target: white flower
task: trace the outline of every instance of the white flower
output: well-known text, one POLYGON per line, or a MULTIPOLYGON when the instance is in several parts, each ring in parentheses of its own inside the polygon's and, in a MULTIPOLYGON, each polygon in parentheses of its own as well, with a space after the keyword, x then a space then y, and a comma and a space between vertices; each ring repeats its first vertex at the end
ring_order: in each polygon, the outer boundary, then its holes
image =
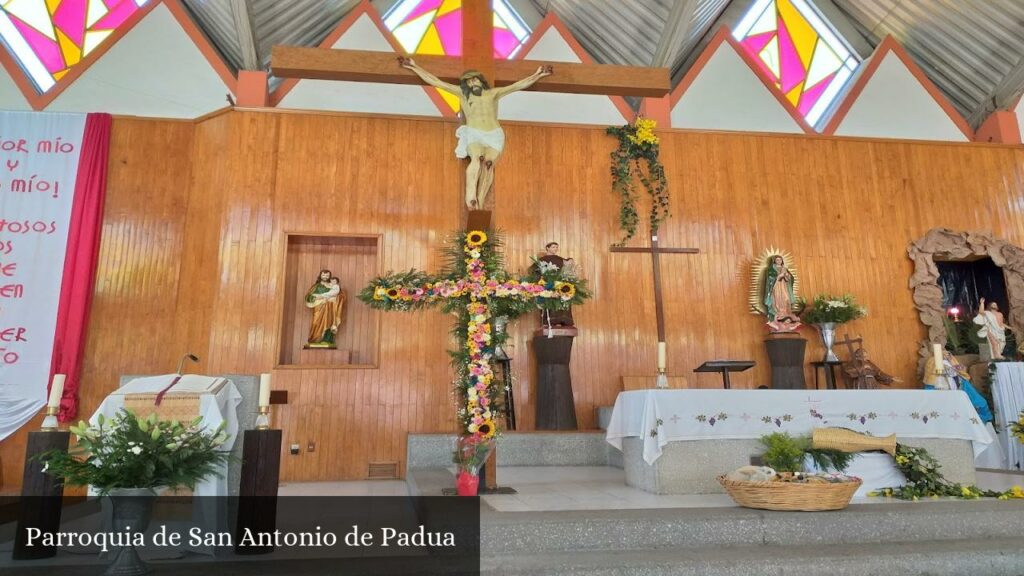
POLYGON ((552 263, 545 261, 538 261, 537 263, 539 271, 543 274, 545 273, 554 272, 559 270, 558 266, 552 263))
POLYGON ((137 455, 141 454, 143 450, 141 446, 136 446, 130 449, 130 450, 133 454, 137 455))

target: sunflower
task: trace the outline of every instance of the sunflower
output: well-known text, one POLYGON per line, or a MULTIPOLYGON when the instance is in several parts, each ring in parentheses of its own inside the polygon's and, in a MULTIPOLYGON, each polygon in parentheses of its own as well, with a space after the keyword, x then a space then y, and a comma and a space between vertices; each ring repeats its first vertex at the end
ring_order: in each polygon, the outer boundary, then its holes
POLYGON ((394 300, 398 298, 400 292, 398 288, 390 288, 386 290, 386 295, 389 299, 394 300))
POLYGON ((574 297, 576 292, 575 286, 571 283, 566 282, 562 282, 557 284, 555 288, 558 293, 562 298, 566 299, 570 299, 574 297))
POLYGON ((487 240, 487 235, 482 231, 472 231, 466 234, 466 241, 467 245, 475 247, 483 245, 487 240))
POLYGON ((495 432, 495 426, 493 420, 486 420, 477 426, 476 433, 480 434, 484 438, 490 438, 494 436, 495 432))

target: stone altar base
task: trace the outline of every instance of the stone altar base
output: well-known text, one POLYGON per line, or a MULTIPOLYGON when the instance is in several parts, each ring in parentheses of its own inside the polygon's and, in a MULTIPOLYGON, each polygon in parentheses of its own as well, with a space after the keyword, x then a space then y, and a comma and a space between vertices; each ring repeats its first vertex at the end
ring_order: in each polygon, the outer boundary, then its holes
MULTIPOLYGON (((665 446, 660 458, 651 466, 643 460, 641 439, 633 437, 623 440, 623 461, 627 485, 655 494, 708 494, 725 493, 715 477, 750 463, 750 457, 763 453, 763 447, 757 439, 674 441, 665 446)), ((900 441, 906 445, 925 448, 940 462, 942 472, 950 482, 972 484, 976 482, 972 443, 965 440, 912 438, 900 441)))

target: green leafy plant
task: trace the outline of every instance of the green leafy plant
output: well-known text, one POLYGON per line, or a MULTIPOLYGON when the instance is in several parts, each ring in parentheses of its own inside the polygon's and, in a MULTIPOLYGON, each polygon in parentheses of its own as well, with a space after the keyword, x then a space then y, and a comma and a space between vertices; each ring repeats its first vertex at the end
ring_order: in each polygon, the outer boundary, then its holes
POLYGON ((659 141, 653 130, 656 124, 654 120, 641 118, 631 125, 607 127, 606 133, 619 139, 619 147, 611 153, 611 172, 613 189, 620 197, 620 227, 625 233, 624 238, 616 245, 621 246, 635 235, 639 222, 639 216, 636 205, 637 179, 650 196, 652 200, 649 222, 651 234, 656 235, 662 222, 669 216, 669 193, 664 168, 660 161, 659 141))
POLYGON ((798 307, 803 307, 802 320, 806 323, 811 324, 832 323, 841 324, 864 317, 868 313, 864 307, 857 305, 853 296, 848 294, 837 296, 822 293, 815 296, 809 304, 801 298, 798 302, 798 307))
POLYGON ((1024 490, 1019 486, 1015 486, 1009 490, 1002 492, 981 489, 973 485, 964 485, 949 482, 941 473, 939 463, 925 448, 907 446, 898 443, 896 447, 895 463, 897 468, 906 478, 905 486, 886 488, 869 493, 873 496, 883 496, 915 501, 925 497, 933 498, 948 497, 963 499, 975 499, 983 497, 994 497, 999 499, 1024 498, 1024 490))
POLYGON ((786 433, 778 432, 760 437, 760 442, 765 446, 766 450, 762 458, 765 465, 774 469, 778 472, 797 472, 803 470, 805 459, 809 456, 819 470, 827 470, 831 469, 841 472, 845 471, 855 454, 829 449, 811 448, 811 439, 806 436, 793 437, 786 433))
POLYGON ((94 427, 81 421, 69 429, 77 437, 77 445, 68 452, 53 450, 39 456, 47 473, 62 479, 67 486, 93 486, 101 495, 117 488, 193 488, 204 478, 217 475, 221 465, 228 460, 228 454, 219 450, 228 437, 224 424, 213 430, 206 430, 202 425, 201 416, 186 424, 175 421, 158 420, 155 414, 146 419, 140 419, 131 411, 123 410, 109 420, 100 415, 94 427))
POLYGON ((1018 416, 1017 421, 1008 423, 1010 429, 1012 433, 1020 443, 1024 444, 1024 410, 1018 416))

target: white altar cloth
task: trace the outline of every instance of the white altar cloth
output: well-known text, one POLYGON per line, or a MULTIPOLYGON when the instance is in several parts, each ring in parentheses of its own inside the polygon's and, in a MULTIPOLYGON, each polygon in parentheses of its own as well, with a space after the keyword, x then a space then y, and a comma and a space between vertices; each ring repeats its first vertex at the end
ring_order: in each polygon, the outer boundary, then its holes
MULTIPOLYGON (((239 427, 237 409, 242 401, 242 395, 231 381, 226 379, 194 375, 185 375, 168 393, 185 392, 194 393, 206 390, 216 390, 216 394, 200 394, 200 411, 204 428, 214 430, 224 421, 228 438, 220 449, 225 452, 230 452, 236 440, 239 427), (223 386, 218 384, 217 380, 224 380, 223 386)), ((100 414, 107 418, 114 417, 124 406, 125 394, 142 393, 157 393, 166 388, 177 375, 169 374, 157 376, 138 378, 133 380, 109 395, 90 418, 90 423, 95 425, 100 414)), ((219 477, 207 478, 197 484, 194 494, 198 496, 228 496, 228 464, 224 463, 219 477)))
POLYGON ((996 424, 1001 431, 999 438, 1002 445, 1005 460, 1001 468, 1012 469, 1019 469, 1024 467, 1024 446, 1009 430, 1008 423, 1017 420, 1018 416, 1024 408, 1024 363, 1018 362, 997 362, 995 375, 991 384, 992 390, 994 416, 996 424))
POLYGON ((898 438, 928 438, 972 440, 975 455, 980 454, 993 439, 963 391, 889 390, 707 390, 703 389, 622 391, 617 397, 606 436, 608 442, 621 450, 624 437, 641 437, 643 442, 643 459, 651 465, 661 456, 663 447, 673 441, 720 439, 754 439, 773 432, 787 432, 793 435, 809 435, 814 428, 842 427, 879 436, 895 433, 898 438))

